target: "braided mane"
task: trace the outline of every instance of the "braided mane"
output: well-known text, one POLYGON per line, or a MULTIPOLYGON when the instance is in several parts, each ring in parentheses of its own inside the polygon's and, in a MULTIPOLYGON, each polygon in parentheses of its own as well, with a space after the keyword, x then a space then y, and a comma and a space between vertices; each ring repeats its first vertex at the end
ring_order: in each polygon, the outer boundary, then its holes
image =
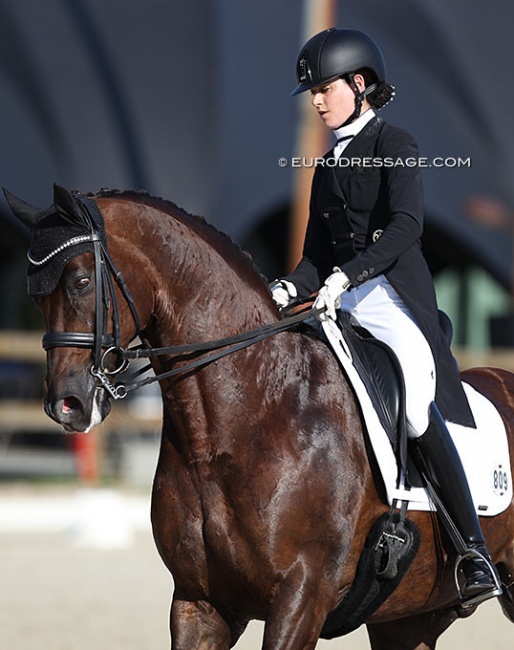
MULTIPOLYGON (((207 240, 209 235, 214 235, 228 252, 232 251, 236 257, 236 260, 246 264, 258 277, 263 283, 267 284, 267 279, 257 265, 251 255, 232 240, 230 236, 213 225, 202 216, 191 213, 177 205, 176 203, 168 199, 152 195, 147 190, 124 190, 105 188, 101 188, 99 192, 87 194, 88 198, 120 198, 124 200, 142 203, 149 205, 174 216, 178 216, 192 224, 197 226, 199 231, 207 240)), ((209 243, 213 243, 210 238, 209 243)))

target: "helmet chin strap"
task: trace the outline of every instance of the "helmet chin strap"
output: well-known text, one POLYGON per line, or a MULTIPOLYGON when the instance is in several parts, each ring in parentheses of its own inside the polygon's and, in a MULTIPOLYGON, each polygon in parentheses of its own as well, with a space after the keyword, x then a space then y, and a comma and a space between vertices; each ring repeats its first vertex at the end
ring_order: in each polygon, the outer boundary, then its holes
POLYGON ((353 72, 343 76, 347 83, 354 93, 355 99, 355 110, 336 130, 345 126, 346 126, 356 120, 361 114, 363 100, 378 87, 376 83, 369 86, 362 91, 360 91, 355 81, 353 72))

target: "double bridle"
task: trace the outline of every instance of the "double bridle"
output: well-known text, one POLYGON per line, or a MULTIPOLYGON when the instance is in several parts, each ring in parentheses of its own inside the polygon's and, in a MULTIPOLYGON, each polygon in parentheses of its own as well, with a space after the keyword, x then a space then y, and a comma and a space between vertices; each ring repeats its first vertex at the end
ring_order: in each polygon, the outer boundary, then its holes
POLYGON ((115 289, 117 284, 129 308, 138 333, 140 329, 140 323, 134 302, 122 274, 115 265, 104 244, 101 232, 103 220, 97 205, 82 195, 75 192, 76 198, 87 212, 91 229, 90 234, 73 237, 58 246, 41 260, 33 259, 29 250, 28 257, 30 263, 36 266, 42 266, 65 249, 89 242, 93 245, 95 276, 95 321, 94 332, 48 332, 43 336, 42 344, 45 351, 57 347, 91 348, 93 352, 91 372, 116 400, 123 396, 110 381, 110 377, 126 371, 129 360, 123 355, 126 351, 122 349, 118 302, 115 289), (107 359, 113 355, 117 357, 119 364, 113 369, 108 368, 107 359), (109 332, 109 314, 111 310, 112 332, 109 332))
POLYGON ((77 192, 75 196, 90 215, 91 234, 71 238, 63 243, 41 260, 34 260, 28 252, 28 260, 35 266, 41 266, 67 248, 90 242, 93 246, 95 273, 95 323, 94 332, 46 332, 41 341, 45 351, 58 347, 88 348, 92 350, 92 374, 114 400, 123 399, 130 392, 149 384, 181 374, 185 374, 234 352, 245 348, 307 320, 317 314, 311 309, 305 310, 268 325, 230 337, 201 343, 155 348, 148 348, 140 345, 127 349, 122 348, 118 301, 115 290, 117 286, 129 308, 136 327, 136 337, 140 332, 140 323, 135 304, 122 274, 113 261, 102 239, 101 230, 103 220, 96 204, 77 192), (150 358, 164 355, 170 356, 170 363, 181 363, 181 365, 157 375, 134 380, 151 369, 150 363, 129 375, 124 382, 113 383, 112 378, 128 370, 129 360, 150 358), (117 359, 115 369, 108 368, 108 359, 113 356, 117 359), (109 332, 109 313, 111 313, 112 332, 109 332), (189 359, 202 354, 201 358, 189 359))

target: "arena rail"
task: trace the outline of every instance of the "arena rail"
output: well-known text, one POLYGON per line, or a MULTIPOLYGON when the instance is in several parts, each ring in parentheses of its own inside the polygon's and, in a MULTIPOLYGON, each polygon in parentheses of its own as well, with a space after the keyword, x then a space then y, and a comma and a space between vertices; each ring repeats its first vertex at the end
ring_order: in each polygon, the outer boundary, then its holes
MULTIPOLYGON (((80 482, 90 484, 98 482, 106 464, 108 442, 111 435, 124 440, 124 445, 143 436, 158 437, 161 425, 161 408, 159 399, 137 399, 143 396, 138 395, 133 399, 114 404, 109 418, 88 434, 69 435, 64 446, 73 452, 75 471, 80 482)), ((63 436, 62 428, 48 417, 43 410, 42 399, 33 399, 39 391, 39 386, 27 383, 27 394, 33 397, 12 397, 12 391, 4 391, 0 396, 0 451, 4 455, 0 459, 0 474, 3 467, 11 470, 16 463, 13 456, 13 444, 21 434, 42 435, 54 434, 63 436)), ((34 373, 42 382, 46 360, 46 355, 41 346, 42 332, 8 331, 0 331, 0 368, 4 363, 4 377, 15 372, 16 363, 27 364, 41 370, 34 373)), ((41 452, 39 447, 33 447, 32 455, 37 457, 41 452)), ((26 451, 30 448, 23 446, 26 451)))
MULTIPOLYGON (((47 433, 52 432, 60 434, 62 429, 50 420, 44 412, 40 400, 4 399, 0 398, 0 429, 14 433, 27 431, 47 433)), ((45 365, 45 353, 41 346, 42 333, 30 331, 5 331, 0 332, 0 364, 5 361, 18 361, 45 365)), ((160 414, 144 412, 139 415, 137 409, 130 409, 123 403, 113 405, 113 414, 99 427, 103 431, 109 431, 113 429, 130 433, 151 432, 160 426, 160 414)), ((493 349, 483 350, 455 349, 454 353, 461 369, 483 366, 500 367, 514 372, 514 349, 493 349)))

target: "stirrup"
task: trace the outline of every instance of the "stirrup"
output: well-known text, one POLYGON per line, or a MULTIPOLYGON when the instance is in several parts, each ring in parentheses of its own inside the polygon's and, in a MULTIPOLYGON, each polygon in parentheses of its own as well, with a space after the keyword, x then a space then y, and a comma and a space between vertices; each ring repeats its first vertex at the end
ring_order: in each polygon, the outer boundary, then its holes
POLYGON ((457 557, 454 570, 454 577, 462 608, 466 609, 477 605, 484 601, 494 597, 500 596, 503 592, 497 571, 491 560, 475 549, 469 548, 465 552, 457 557), (492 589, 487 589, 475 596, 469 598, 464 595, 458 576, 459 569, 462 561, 473 558, 481 560, 486 564, 495 585, 492 589))

